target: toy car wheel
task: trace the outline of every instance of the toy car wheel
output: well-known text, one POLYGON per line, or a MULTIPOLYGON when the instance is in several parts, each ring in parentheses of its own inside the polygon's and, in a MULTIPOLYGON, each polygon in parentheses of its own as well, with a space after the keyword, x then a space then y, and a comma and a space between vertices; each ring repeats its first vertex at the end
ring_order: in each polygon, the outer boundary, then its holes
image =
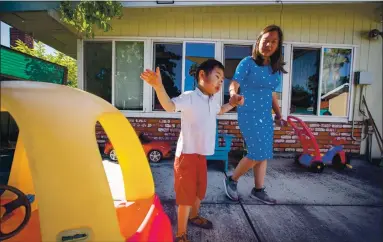
POLYGON ((161 152, 157 150, 151 150, 148 154, 148 158, 150 162, 157 163, 161 161, 162 157, 163 156, 161 152))
POLYGON ((294 162, 295 164, 299 164, 299 159, 301 155, 302 154, 296 154, 294 158, 294 162))
POLYGON ((332 166, 336 169, 341 170, 345 168, 345 164, 342 164, 341 158, 339 154, 337 154, 333 157, 332 162, 332 166))
POLYGON ((112 149, 109 154, 109 158, 113 161, 117 161, 117 156, 114 149, 112 149))
POLYGON ((352 156, 351 155, 350 153, 346 153, 346 164, 349 164, 350 166, 352 156))
POLYGON ((348 164, 349 166, 351 158, 349 153, 346 153, 345 156, 346 161, 344 165, 342 162, 339 154, 336 154, 333 158, 332 162, 332 166, 336 169, 341 170, 345 169, 348 164))
POLYGON ((323 162, 319 161, 314 161, 314 163, 313 161, 309 167, 309 169, 311 172, 318 173, 322 173, 324 169, 324 165, 323 162))

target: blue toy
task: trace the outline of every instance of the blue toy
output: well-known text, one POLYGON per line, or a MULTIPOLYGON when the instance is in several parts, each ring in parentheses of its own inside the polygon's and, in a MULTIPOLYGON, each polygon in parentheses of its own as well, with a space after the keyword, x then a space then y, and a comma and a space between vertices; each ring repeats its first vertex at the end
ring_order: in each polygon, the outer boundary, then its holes
POLYGON ((337 140, 333 140, 333 147, 329 149, 323 156, 320 152, 318 144, 314 136, 310 130, 304 122, 300 119, 294 116, 288 116, 287 122, 292 126, 301 143, 303 147, 303 154, 298 154, 295 158, 295 162, 300 164, 305 167, 309 168, 310 171, 318 173, 321 173, 326 165, 332 165, 334 168, 343 169, 346 167, 351 169, 350 160, 348 156, 343 149, 343 145, 337 140), (300 127, 297 126, 299 123, 300 127))
POLYGON ((219 134, 218 131, 218 121, 217 124, 216 136, 215 145, 215 152, 214 154, 210 156, 206 156, 206 160, 223 160, 224 162, 224 172, 227 172, 228 170, 228 164, 229 160, 228 153, 229 153, 231 149, 231 145, 233 137, 232 135, 224 134, 219 134), (220 146, 220 142, 219 141, 221 137, 224 141, 225 142, 225 146, 220 146))

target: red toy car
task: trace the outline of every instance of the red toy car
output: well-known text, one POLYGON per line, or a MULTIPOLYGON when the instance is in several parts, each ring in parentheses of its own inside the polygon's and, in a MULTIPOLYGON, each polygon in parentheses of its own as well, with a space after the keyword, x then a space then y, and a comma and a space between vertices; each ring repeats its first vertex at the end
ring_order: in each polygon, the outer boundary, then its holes
POLYGON ((324 154, 321 153, 317 142, 309 127, 300 119, 294 116, 288 116, 287 121, 293 128, 296 134, 299 138, 300 142, 303 147, 303 153, 296 155, 295 162, 300 164, 305 167, 309 168, 310 171, 318 173, 321 173, 326 165, 331 165, 338 169, 351 168, 349 155, 345 153, 343 149, 343 145, 338 141, 334 139, 333 142, 333 146, 324 154))
MULTIPOLYGON (((153 141, 148 138, 141 133, 140 135, 139 133, 139 138, 140 140, 146 155, 150 162, 156 163, 160 162, 163 158, 168 158, 171 156, 172 152, 171 146, 168 142, 160 141, 153 141)), ((117 161, 117 157, 114 150, 113 146, 109 140, 105 143, 104 154, 108 156, 112 161, 117 161)))

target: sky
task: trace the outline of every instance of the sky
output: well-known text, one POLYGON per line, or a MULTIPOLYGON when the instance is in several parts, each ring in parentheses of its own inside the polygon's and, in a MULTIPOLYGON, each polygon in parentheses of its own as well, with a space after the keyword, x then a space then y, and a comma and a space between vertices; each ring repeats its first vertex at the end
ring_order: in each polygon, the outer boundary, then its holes
MULTIPOLYGON (((9 25, 5 23, 0 21, 1 39, 1 45, 8 47, 10 47, 10 27, 9 25)), ((46 49, 46 53, 49 54, 54 54, 55 49, 54 49, 47 45, 45 45, 46 49)))

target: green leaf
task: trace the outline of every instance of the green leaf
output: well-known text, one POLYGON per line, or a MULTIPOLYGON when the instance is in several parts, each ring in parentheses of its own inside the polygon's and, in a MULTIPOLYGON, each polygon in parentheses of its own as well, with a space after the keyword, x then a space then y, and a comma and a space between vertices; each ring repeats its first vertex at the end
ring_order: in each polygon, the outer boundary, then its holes
POLYGON ((67 67, 68 71, 68 81, 67 85, 73 87, 77 88, 78 79, 77 78, 77 65, 76 60, 60 52, 56 51, 56 55, 46 54, 46 50, 44 45, 42 42, 38 41, 36 43, 35 48, 32 49, 28 47, 25 43, 19 40, 16 41, 16 46, 14 46, 10 47, 18 51, 28 54, 32 56, 38 57, 44 60, 45 60, 67 67))
POLYGON ((94 38, 94 31, 93 26, 96 26, 106 32, 113 28, 108 24, 113 18, 117 17, 120 19, 123 15, 123 8, 120 2, 112 1, 86 1, 82 0, 77 4, 67 1, 60 1, 60 8, 61 20, 65 23, 74 27, 78 31, 85 34, 87 38, 91 36, 94 38))

